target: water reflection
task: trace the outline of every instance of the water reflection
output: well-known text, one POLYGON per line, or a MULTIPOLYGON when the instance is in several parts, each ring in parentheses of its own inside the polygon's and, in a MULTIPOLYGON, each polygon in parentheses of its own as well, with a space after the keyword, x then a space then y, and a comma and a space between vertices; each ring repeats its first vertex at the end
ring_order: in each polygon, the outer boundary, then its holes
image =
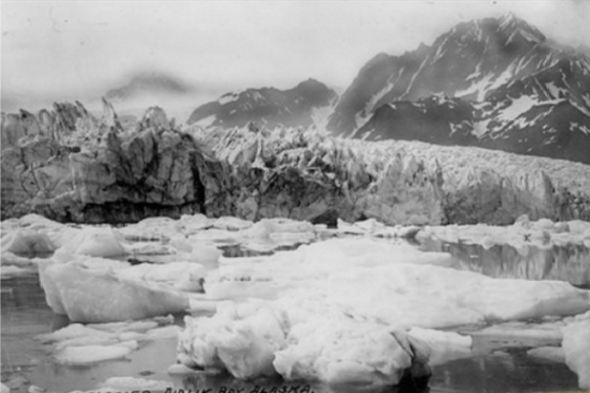
POLYGON ((528 357, 524 349, 476 358, 458 360, 433 368, 433 375, 430 382, 431 393, 454 392, 474 393, 479 392, 492 393, 546 391, 563 391, 567 390, 574 391, 578 390, 576 376, 566 365, 528 357))
POLYGON ((545 249, 532 246, 528 246, 518 249, 508 245, 497 245, 487 248, 479 245, 460 243, 449 243, 431 239, 426 239, 421 247, 430 251, 442 251, 449 252, 455 259, 455 267, 464 270, 474 271, 491 277, 502 278, 519 278, 533 280, 557 280, 566 281, 576 286, 584 288, 590 288, 590 249, 582 245, 569 244, 565 246, 555 246, 545 249))
POLYGON ((375 388, 362 385, 354 386, 350 385, 344 386, 329 386, 325 384, 317 383, 307 383, 302 381, 294 382, 288 382, 279 377, 269 378, 261 378, 251 381, 239 381, 226 374, 217 375, 195 374, 184 378, 178 385, 187 390, 191 390, 195 392, 209 389, 213 392, 260 392, 265 391, 269 393, 289 392, 294 393, 404 393, 427 393, 431 391, 427 384, 416 383, 408 379, 403 379, 401 383, 397 386, 390 386, 375 388))

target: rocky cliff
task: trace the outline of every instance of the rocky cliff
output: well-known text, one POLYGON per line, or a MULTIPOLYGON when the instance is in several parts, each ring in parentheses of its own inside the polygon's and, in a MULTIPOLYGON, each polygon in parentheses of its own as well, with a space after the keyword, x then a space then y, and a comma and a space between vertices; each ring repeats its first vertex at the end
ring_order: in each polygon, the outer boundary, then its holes
POLYGON ((377 143, 337 138, 317 131, 282 128, 269 131, 248 127, 207 131, 198 126, 179 130, 160 108, 149 108, 134 128, 125 130, 120 125, 113 107, 105 100, 103 117, 98 118, 88 113, 81 104, 56 104, 52 111, 42 111, 36 116, 25 111, 2 116, 2 219, 34 211, 61 221, 86 222, 129 222, 156 215, 174 216, 202 211, 210 216, 230 215, 255 220, 267 217, 288 217, 319 222, 334 222, 337 217, 352 221, 364 218, 375 218, 388 224, 511 223, 521 214, 527 214, 533 219, 545 217, 555 220, 576 219, 590 220, 590 166, 565 161, 528 157, 477 148, 443 147, 418 142, 386 141, 377 143))

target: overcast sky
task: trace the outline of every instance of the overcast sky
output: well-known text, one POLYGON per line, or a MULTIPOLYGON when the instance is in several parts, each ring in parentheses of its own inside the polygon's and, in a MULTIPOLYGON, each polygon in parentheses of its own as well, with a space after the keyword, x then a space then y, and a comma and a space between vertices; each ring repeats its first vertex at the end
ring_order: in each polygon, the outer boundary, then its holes
POLYGON ((205 90, 212 88, 220 92, 248 87, 274 86, 287 89, 310 76, 340 90, 348 86, 363 64, 379 52, 398 54, 413 49, 422 42, 429 44, 440 34, 461 21, 513 12, 537 27, 549 37, 571 45, 590 44, 590 2, 584 0, 528 1, 416 1, 112 1, 1 1, 1 69, 2 95, 11 94, 50 96, 55 99, 87 97, 89 93, 100 94, 117 85, 122 78, 137 71, 163 70, 193 83, 205 90))

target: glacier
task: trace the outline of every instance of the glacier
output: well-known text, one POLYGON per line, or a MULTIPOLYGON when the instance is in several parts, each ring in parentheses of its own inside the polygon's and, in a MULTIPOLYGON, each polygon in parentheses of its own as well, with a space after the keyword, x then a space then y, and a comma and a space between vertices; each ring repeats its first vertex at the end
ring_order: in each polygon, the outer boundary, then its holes
POLYGON ((545 218, 557 221, 590 219, 590 182, 588 165, 468 147, 437 146, 419 142, 397 141, 372 142, 337 138, 320 129, 275 128, 258 130, 248 127, 223 129, 173 125, 159 107, 149 108, 134 128, 122 128, 112 106, 105 101, 103 118, 96 118, 80 104, 56 104, 53 111, 9 117, 2 123, 3 131, 13 136, 2 145, 2 218, 21 217, 28 213, 35 213, 63 222, 100 223, 130 223, 154 216, 180 217, 200 213, 212 217, 231 216, 252 221, 279 217, 318 222, 334 216, 351 222, 374 217, 389 225, 462 224, 485 223, 500 225, 512 224, 523 213, 532 219, 545 218))

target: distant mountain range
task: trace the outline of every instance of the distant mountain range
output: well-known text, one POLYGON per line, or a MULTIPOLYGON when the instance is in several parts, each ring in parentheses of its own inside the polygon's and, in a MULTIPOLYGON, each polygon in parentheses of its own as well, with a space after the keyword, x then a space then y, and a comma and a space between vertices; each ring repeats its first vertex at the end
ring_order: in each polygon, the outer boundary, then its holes
POLYGON ((587 48, 572 49, 548 40, 538 29, 511 14, 500 18, 488 18, 459 24, 436 39, 431 46, 422 45, 415 50, 398 56, 381 53, 369 61, 336 103, 336 93, 317 81, 307 81, 290 90, 282 91, 270 88, 228 94, 195 110, 187 122, 205 127, 241 127, 251 122, 267 127, 296 127, 325 126, 337 136, 370 140, 399 139, 424 141, 436 144, 474 146, 503 150, 516 153, 567 159, 590 164, 590 59, 587 48), (317 116, 315 123, 313 115, 322 112, 324 116, 317 116))
POLYGON ((204 127, 219 127, 224 128, 243 127, 249 124, 255 127, 264 127, 273 129, 277 127, 299 127, 306 128, 317 124, 331 112, 331 105, 335 103, 337 94, 325 85, 313 79, 309 79, 288 90, 280 90, 273 88, 251 89, 238 93, 228 93, 222 96, 216 101, 210 102, 195 109, 187 120, 187 124, 194 124, 204 127))

